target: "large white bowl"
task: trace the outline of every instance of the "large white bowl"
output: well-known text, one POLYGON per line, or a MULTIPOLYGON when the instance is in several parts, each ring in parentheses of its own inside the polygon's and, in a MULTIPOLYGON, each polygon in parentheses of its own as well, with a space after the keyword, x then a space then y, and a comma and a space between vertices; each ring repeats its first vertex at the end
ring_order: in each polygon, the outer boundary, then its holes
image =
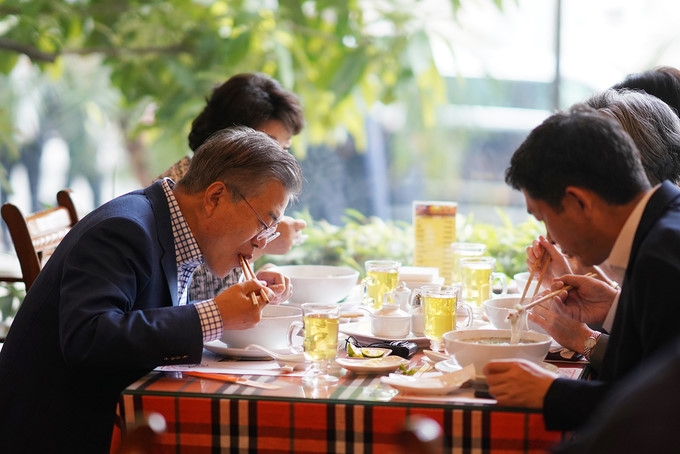
POLYGON ((289 299, 289 304, 297 305, 309 302, 339 302, 348 296, 354 286, 358 283, 359 272, 351 268, 343 266, 309 265, 288 265, 277 267, 279 271, 290 278, 293 286, 292 295, 289 299))
POLYGON ((459 364, 464 367, 469 364, 474 364, 477 375, 481 375, 483 367, 491 360, 499 359, 522 358, 538 363, 542 362, 547 354, 552 340, 550 336, 540 333, 528 331, 521 331, 520 344, 509 344, 511 330, 483 329, 471 330, 450 331, 444 334, 443 338, 447 352, 454 357, 459 364), (481 339, 498 339, 503 339, 505 343, 491 344, 476 343, 472 340, 481 339))
POLYGON ((262 310, 261 320, 252 328, 241 330, 225 330, 220 340, 226 344, 228 348, 241 349, 245 348, 248 344, 257 344, 273 350, 284 350, 289 348, 288 335, 288 331, 290 326, 293 321, 302 321, 302 313, 301 308, 278 305, 267 305, 262 310))
MULTIPOLYGON (((510 329, 511 325, 508 319, 508 315, 521 300, 521 296, 513 295, 508 295, 504 296, 498 296, 483 302, 482 305, 484 312, 491 324, 498 329, 510 329)), ((524 323, 520 324, 520 329, 540 332, 545 333, 543 329, 534 323, 529 321, 528 326, 524 323)), ((531 301, 529 298, 525 298, 525 304, 531 301)), ((524 316, 522 320, 527 320, 524 316)))

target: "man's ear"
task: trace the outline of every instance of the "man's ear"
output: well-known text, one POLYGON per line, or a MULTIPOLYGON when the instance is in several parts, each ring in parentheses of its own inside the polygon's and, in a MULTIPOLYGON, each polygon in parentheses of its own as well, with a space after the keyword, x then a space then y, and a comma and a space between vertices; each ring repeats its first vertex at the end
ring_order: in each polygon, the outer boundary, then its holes
POLYGON ((592 192, 579 187, 569 186, 565 190, 565 195, 563 199, 563 206, 566 208, 570 208, 580 210, 586 218, 590 216, 591 211, 593 208, 592 192))
POLYGON ((209 185, 204 192, 203 201, 203 208, 207 216, 211 217, 221 204, 227 203, 231 198, 230 192, 224 183, 219 181, 216 181, 209 185))

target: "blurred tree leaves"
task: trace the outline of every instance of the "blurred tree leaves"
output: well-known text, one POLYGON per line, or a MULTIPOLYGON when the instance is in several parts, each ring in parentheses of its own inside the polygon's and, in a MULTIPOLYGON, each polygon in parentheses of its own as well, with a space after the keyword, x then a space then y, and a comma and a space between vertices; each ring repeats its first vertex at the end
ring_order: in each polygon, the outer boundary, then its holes
MULTIPOLYGON (((99 54, 109 68, 111 82, 122 94, 123 108, 139 113, 151 101, 157 106, 155 124, 146 124, 124 119, 130 138, 142 130, 148 131, 157 152, 165 156, 164 163, 186 152, 185 138, 191 121, 203 105, 203 98, 214 85, 239 72, 261 71, 270 74, 302 98, 308 125, 298 144, 332 142, 340 126, 355 136, 359 147, 363 148, 363 123, 361 119, 376 102, 389 103, 411 94, 414 80, 424 124, 430 123, 436 105, 444 101, 443 83, 435 67, 429 41, 434 31, 427 26, 432 17, 422 13, 424 4, 433 5, 430 0, 119 0, 5 0, 0 3, 0 71, 8 73, 14 66, 20 53, 26 55, 43 69, 50 68, 64 56, 99 54)), ((442 0, 436 6, 437 18, 454 17, 461 0, 442 0)), ((503 0, 488 0, 501 7, 503 0)))

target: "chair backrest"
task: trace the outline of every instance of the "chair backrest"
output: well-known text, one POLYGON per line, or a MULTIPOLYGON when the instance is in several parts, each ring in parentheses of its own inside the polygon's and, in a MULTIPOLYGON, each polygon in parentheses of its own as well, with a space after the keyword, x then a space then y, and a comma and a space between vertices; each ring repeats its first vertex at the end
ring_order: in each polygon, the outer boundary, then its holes
POLYGON ((24 216, 18 207, 10 203, 5 203, 1 209, 2 218, 7 225, 21 268, 22 278, 27 291, 33 283, 41 269, 63 238, 78 220, 78 215, 71 198, 69 190, 61 190, 57 195, 58 206, 24 216))

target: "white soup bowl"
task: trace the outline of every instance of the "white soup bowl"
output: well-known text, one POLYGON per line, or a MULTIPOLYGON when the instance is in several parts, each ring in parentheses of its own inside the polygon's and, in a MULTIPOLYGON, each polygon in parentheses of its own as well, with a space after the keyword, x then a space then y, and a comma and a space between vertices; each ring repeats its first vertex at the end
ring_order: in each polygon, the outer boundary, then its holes
POLYGON ((302 312, 300 308, 281 305, 270 305, 264 307, 262 310, 261 320, 252 328, 241 330, 225 330, 221 338, 228 348, 241 349, 245 348, 248 344, 257 344, 269 349, 276 350, 285 350, 289 348, 288 335, 288 331, 291 324, 295 321, 302 321, 302 312))
POLYGON ((511 330, 484 329, 472 330, 448 331, 443 337, 447 353, 454 357, 460 366, 464 367, 470 364, 474 364, 477 375, 482 375, 482 369, 490 360, 518 358, 528 360, 538 363, 543 361, 549 350, 552 338, 545 334, 528 331, 521 331, 520 344, 510 344, 511 330), (479 342, 480 340, 494 343, 487 343, 479 342))
POLYGON ((359 272, 349 267, 341 266, 313 265, 287 265, 285 266, 277 266, 277 270, 291 279, 292 289, 292 294, 288 301, 291 304, 298 305, 309 302, 339 302, 348 296, 358 281, 359 272))

